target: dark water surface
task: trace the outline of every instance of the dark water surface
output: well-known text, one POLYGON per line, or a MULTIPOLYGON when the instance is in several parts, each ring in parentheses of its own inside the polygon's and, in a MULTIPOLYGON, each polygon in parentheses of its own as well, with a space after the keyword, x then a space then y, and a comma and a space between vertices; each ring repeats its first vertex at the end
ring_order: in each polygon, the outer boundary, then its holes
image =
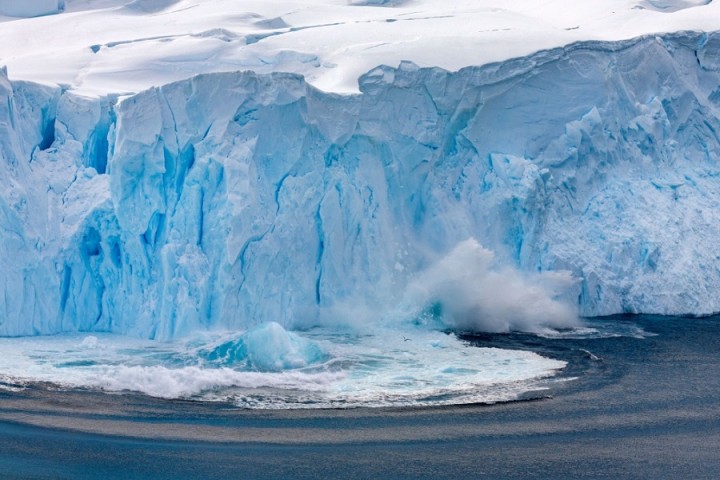
POLYGON ((137 395, 108 395, 85 391, 57 392, 50 386, 38 385, 19 392, 0 392, 0 479, 100 479, 409 478, 695 478, 720 479, 720 318, 690 319, 645 316, 604 319, 622 329, 636 325, 657 335, 643 338, 547 339, 529 335, 486 335, 466 337, 479 345, 528 349, 570 362, 562 376, 547 390, 528 395, 528 401, 503 404, 415 409, 371 409, 304 411, 240 411, 227 405, 159 400, 137 395))

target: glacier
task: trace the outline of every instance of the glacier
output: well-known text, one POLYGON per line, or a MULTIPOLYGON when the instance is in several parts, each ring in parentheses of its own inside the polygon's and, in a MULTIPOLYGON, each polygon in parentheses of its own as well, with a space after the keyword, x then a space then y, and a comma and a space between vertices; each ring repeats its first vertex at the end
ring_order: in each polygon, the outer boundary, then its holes
MULTIPOLYGON (((576 306, 582 316, 597 316, 623 312, 702 315, 720 311, 720 258, 713 243, 720 233, 717 205, 720 198, 720 33, 681 33, 645 36, 621 42, 581 42, 498 63, 451 72, 404 62, 397 69, 381 65, 359 78, 360 94, 342 95, 319 91, 297 74, 237 72, 205 74, 130 95, 81 96, 64 87, 9 80, 5 69, 0 74, 0 245, 0 336, 41 335, 75 331, 120 333, 150 339, 171 339, 210 328, 246 329, 271 322, 289 328, 381 317, 409 299, 420 299, 419 310, 458 300, 434 285, 428 297, 416 297, 417 279, 464 265, 442 260, 459 245, 473 245, 499 283, 511 289, 530 285, 550 309, 540 323, 566 316, 559 304, 576 306)), ((468 291, 456 327, 473 327, 467 312, 493 312, 468 298, 478 293, 468 291)), ((505 315, 503 329, 523 328, 514 319, 505 315)), ((520 294, 507 300, 510 307, 524 298, 520 294)))
POLYGON ((65 0, 25 0, 21 1, 15 0, 0 0, 0 15, 4 15, 14 17, 33 17, 54 14, 61 12, 65 6, 65 0))

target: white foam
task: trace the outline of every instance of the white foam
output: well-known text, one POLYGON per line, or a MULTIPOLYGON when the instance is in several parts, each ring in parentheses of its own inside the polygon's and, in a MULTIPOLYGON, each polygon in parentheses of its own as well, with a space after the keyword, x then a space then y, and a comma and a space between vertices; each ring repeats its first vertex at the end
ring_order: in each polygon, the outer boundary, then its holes
POLYGON ((558 299, 577 282, 569 271, 558 271, 535 273, 520 272, 517 268, 497 266, 494 253, 480 245, 475 239, 471 238, 460 243, 449 253, 424 272, 409 286, 405 302, 411 310, 418 307, 422 309, 437 302, 444 322, 455 329, 492 332, 507 332, 515 330, 538 333, 555 329, 575 327, 580 325, 576 309, 558 299))
POLYGON ((81 347, 89 349, 94 349, 98 347, 98 338, 95 336, 90 335, 90 336, 85 337, 80 344, 80 348, 81 347))
POLYGON ((640 326, 631 322, 623 322, 600 319, 588 319, 584 321, 584 325, 560 330, 550 330, 539 332, 538 335, 547 338, 578 339, 596 339, 626 337, 641 339, 656 336, 657 334, 647 331, 640 326))
POLYGON ((301 408, 417 405, 503 401, 515 399, 526 391, 538 388, 537 380, 556 374, 566 363, 528 352, 469 346, 452 335, 419 329, 410 331, 382 330, 372 335, 341 334, 318 330, 302 335, 330 354, 327 361, 302 368, 277 372, 245 371, 227 367, 213 367, 196 354, 206 346, 217 344, 218 337, 206 337, 184 342, 164 343, 131 339, 112 335, 98 335, 94 348, 86 348, 87 341, 76 335, 11 339, 0 339, 0 348, 5 353, 0 360, 0 382, 14 386, 29 381, 51 382, 66 387, 83 387, 115 392, 129 390, 163 398, 180 398, 231 402, 248 408, 301 408))

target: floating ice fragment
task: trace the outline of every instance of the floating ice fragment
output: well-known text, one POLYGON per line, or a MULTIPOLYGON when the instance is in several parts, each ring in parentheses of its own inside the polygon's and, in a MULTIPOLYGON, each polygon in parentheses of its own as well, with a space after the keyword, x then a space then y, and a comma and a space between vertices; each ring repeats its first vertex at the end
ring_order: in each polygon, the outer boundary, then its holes
POLYGON ((90 336, 85 337, 80 344, 81 349, 82 348, 89 349, 96 349, 98 346, 98 338, 95 336, 90 335, 90 336))
POLYGON ((222 343, 203 355, 205 359, 222 366, 243 366, 250 370, 270 372, 301 368, 323 361, 327 358, 327 354, 313 342, 286 330, 276 322, 269 322, 246 332, 240 338, 222 343))

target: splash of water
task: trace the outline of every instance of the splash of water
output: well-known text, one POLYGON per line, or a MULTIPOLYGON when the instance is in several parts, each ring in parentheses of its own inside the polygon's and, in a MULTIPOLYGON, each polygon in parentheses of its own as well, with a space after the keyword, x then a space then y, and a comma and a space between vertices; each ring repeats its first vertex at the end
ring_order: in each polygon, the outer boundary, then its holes
POLYGON ((568 272, 528 274, 506 267, 499 267, 492 252, 473 239, 463 242, 408 283, 400 304, 391 309, 368 306, 361 310, 335 310, 327 326, 291 333, 275 322, 266 323, 244 332, 206 332, 168 343, 101 334, 80 338, 74 335, 48 338, 0 339, 0 346, 6 354, 0 361, 0 382, 15 388, 24 381, 49 381, 60 385, 116 391, 131 390, 159 397, 225 401, 251 408, 299 408, 454 404, 513 400, 526 391, 540 388, 538 380, 553 375, 566 364, 529 352, 470 346, 442 329, 466 330, 547 332, 579 325, 575 311, 557 298, 575 283, 568 272), (353 325, 353 317, 363 317, 362 328, 343 328, 353 325))
POLYGON ((455 336, 419 328, 409 331, 380 329, 373 335, 358 335, 322 330, 305 331, 301 337, 276 325, 260 327, 233 339, 230 333, 167 343, 103 334, 85 338, 75 335, 0 340, 0 349, 7 354, 0 357, 0 388, 16 389, 31 381, 51 382, 62 387, 98 389, 111 392, 130 391, 140 392, 156 397, 228 402, 245 408, 330 408, 434 405, 508 401, 530 390, 542 389, 541 379, 552 376, 565 366, 565 362, 545 358, 531 352, 475 347, 458 340, 455 336), (277 351, 267 351, 269 358, 260 358, 261 352, 255 351, 255 365, 270 365, 269 371, 248 367, 247 357, 237 365, 221 365, 210 352, 226 351, 228 345, 240 345, 255 336, 268 335, 268 330, 290 349, 295 367, 277 371, 274 360, 283 356, 277 351), (285 343, 289 337, 305 346, 304 350, 285 343), (312 354, 302 358, 302 351, 312 354))
POLYGON ((425 271, 409 284, 401 308, 408 317, 439 317, 444 324, 452 329, 491 332, 523 331, 537 333, 580 326, 577 310, 561 300, 562 296, 576 284, 576 279, 568 271, 554 271, 534 273, 525 273, 511 267, 498 266, 494 253, 484 247, 476 240, 472 238, 458 244, 455 248, 425 271))

